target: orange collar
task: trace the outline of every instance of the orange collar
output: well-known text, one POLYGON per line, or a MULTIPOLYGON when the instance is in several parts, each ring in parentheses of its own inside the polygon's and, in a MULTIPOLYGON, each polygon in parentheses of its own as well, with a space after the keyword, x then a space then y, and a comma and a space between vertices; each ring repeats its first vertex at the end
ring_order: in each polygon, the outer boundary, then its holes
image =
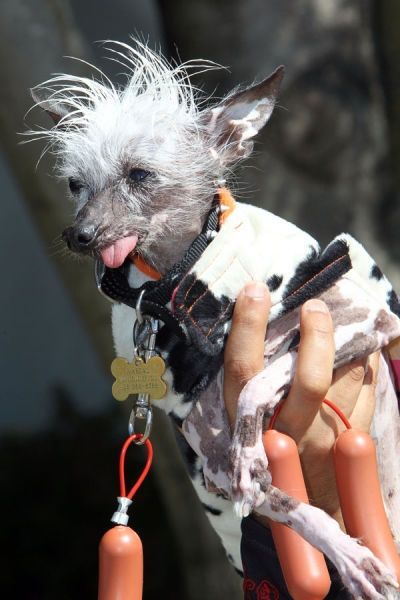
MULTIPOLYGON (((217 190, 219 198, 219 202, 221 210, 219 217, 219 226, 222 226, 225 222, 227 218, 233 211, 236 205, 235 201, 230 192, 227 188, 223 187, 217 190)), ((132 261, 136 268, 145 275, 156 281, 160 279, 162 276, 159 272, 148 264, 139 254, 135 253, 132 258, 132 261)))
POLYGON ((219 226, 222 226, 225 222, 227 218, 234 210, 236 206, 236 202, 230 192, 227 188, 223 187, 224 188, 218 188, 219 202, 221 211, 219 217, 219 226))

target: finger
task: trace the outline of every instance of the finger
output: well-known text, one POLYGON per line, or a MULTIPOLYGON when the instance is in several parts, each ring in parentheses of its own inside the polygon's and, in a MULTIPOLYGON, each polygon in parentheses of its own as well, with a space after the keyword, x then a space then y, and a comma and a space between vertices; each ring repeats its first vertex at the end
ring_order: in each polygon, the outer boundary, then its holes
POLYGON ((356 404, 357 400, 362 388, 366 372, 368 358, 364 357, 338 368, 334 374, 333 380, 327 396, 329 400, 336 404, 345 415, 346 417, 350 416, 356 404))
POLYGON ((264 343, 270 307, 270 298, 267 286, 259 282, 251 282, 245 286, 244 290, 238 295, 233 315, 231 329, 226 346, 224 356, 224 398, 229 420, 231 425, 235 422, 237 401, 241 391, 248 380, 264 368, 264 343))
POLYGON ((331 383, 334 357, 335 351, 332 320, 328 309, 323 301, 316 299, 312 299, 305 303, 302 308, 300 318, 300 342, 295 377, 288 397, 282 409, 279 421, 296 438, 301 437, 311 424, 319 410, 331 383))
POLYGON ((361 390, 354 408, 350 417, 350 421, 352 426, 365 432, 369 432, 375 408, 375 395, 379 370, 380 354, 381 353, 377 352, 369 356, 368 360, 367 371, 361 390))

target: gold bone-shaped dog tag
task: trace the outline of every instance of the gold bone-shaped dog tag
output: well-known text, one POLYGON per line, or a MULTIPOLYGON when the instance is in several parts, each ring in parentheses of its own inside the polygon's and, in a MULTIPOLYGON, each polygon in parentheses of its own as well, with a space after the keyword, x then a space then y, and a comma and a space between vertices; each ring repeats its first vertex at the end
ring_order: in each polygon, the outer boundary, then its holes
POLYGON ((159 356, 153 356, 145 363, 141 358, 137 357, 130 363, 124 358, 115 358, 111 364, 111 371, 115 379, 112 389, 112 393, 115 399, 121 401, 126 400, 130 394, 148 394, 153 399, 159 400, 165 396, 167 389, 167 384, 162 380, 162 375, 165 371, 165 364, 163 359, 159 356))

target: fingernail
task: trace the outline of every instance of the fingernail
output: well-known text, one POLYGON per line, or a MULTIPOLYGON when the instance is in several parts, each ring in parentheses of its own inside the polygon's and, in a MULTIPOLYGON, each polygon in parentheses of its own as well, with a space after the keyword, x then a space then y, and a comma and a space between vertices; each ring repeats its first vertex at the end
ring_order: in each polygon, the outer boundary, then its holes
POLYGON ((244 292, 245 296, 255 299, 261 299, 266 297, 267 293, 267 288, 265 284, 256 281, 252 281, 245 286, 244 292))
POLYGON ((328 308, 324 302, 318 299, 311 299, 306 302, 304 306, 304 310, 308 312, 318 312, 327 313, 329 312, 328 308))

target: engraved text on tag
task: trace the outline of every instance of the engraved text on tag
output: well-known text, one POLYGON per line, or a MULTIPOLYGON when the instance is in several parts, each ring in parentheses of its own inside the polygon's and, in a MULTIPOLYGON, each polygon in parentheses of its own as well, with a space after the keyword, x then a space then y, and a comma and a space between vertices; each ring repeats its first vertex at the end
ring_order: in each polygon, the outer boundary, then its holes
POLYGON ((136 356, 131 364, 126 359, 118 357, 111 364, 111 371, 115 379, 112 389, 112 393, 115 399, 121 401, 126 400, 130 394, 147 394, 153 399, 159 400, 165 396, 167 389, 167 384, 163 381, 162 376, 165 371, 165 364, 163 359, 159 356, 153 356, 146 362, 142 359, 136 356))

